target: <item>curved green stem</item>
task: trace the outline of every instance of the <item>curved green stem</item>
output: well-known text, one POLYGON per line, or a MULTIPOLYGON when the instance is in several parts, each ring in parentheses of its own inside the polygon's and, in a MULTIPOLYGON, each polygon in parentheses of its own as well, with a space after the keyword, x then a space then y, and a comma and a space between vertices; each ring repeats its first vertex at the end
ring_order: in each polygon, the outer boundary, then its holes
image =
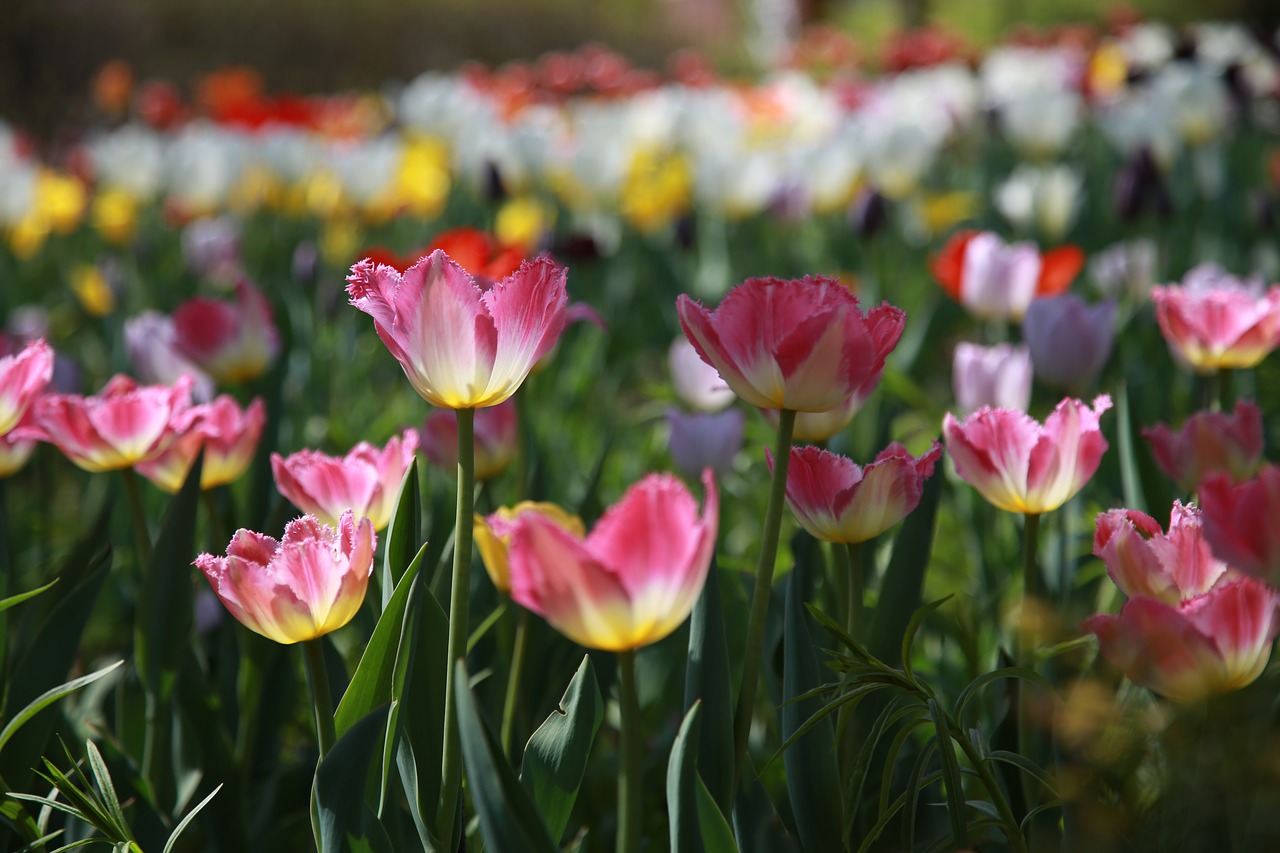
POLYGON ((503 750, 508 759, 512 758, 512 741, 514 729, 515 708, 522 678, 524 661, 527 644, 530 615, 528 610, 513 604, 519 611, 513 645, 512 658, 503 711, 501 738, 503 750))
POLYGON ((616 846, 617 853, 636 853, 641 838, 643 761, 640 737, 640 714, 635 678, 634 651, 629 650, 617 653, 620 708, 620 757, 618 787, 618 832, 616 846))
POLYGON ((863 642, 864 590, 863 543, 848 543, 847 548, 850 571, 850 578, 847 590, 848 597, 846 614, 847 618, 846 631, 859 643, 863 642))
POLYGON ((765 627, 779 539, 791 442, 796 412, 784 409, 780 413, 772 478, 747 630, 742 678, 734 722, 735 746, 735 790, 745 761, 760 672, 765 627))
MULTIPOLYGON (((968 737, 953 735, 952 739, 959 745, 969 760, 987 792, 998 814, 1011 849, 1016 853, 1027 853, 1028 848, 1020 827, 1004 794, 993 775, 987 762, 968 737)), ((950 730, 954 733, 966 731, 957 725, 956 720, 949 720, 950 730)))
POLYGON ((452 844, 454 818, 460 793, 462 766, 456 707, 454 699, 457 688, 455 681, 456 662, 465 655, 468 632, 470 576, 474 506, 474 409, 457 409, 456 414, 458 430, 458 484, 448 636, 444 731, 445 736, 442 763, 442 796, 437 822, 440 840, 446 845, 452 844))
POLYGON ((138 554, 139 575, 151 561, 151 541, 141 494, 138 475, 132 468, 121 469, 125 487, 126 494, 130 509, 138 554))
POLYGON ((323 640, 318 637, 304 642, 307 663, 308 683, 311 691, 316 721, 316 729, 320 758, 324 758, 332 747, 336 739, 333 704, 324 657, 323 640))

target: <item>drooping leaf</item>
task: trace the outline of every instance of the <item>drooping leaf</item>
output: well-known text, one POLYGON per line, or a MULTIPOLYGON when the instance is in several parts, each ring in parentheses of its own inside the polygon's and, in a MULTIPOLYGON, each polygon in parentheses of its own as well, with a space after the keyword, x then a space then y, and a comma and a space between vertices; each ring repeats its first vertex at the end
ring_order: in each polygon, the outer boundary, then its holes
POLYGON ((35 698, 13 716, 0 731, 0 751, 17 734, 20 729, 38 713, 59 699, 75 691, 104 677, 123 665, 124 661, 122 660, 104 668, 48 690, 35 698))

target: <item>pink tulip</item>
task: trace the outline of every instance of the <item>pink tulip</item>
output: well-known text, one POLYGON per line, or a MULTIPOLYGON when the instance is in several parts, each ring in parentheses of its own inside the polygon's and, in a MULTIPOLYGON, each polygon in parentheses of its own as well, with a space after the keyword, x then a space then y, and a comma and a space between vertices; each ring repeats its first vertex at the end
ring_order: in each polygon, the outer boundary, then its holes
POLYGON ((1230 275, 1214 265, 1205 264, 1190 271, 1180 285, 1156 286, 1151 292, 1160 329, 1176 359, 1201 372, 1211 372, 1222 369, 1242 369, 1254 367, 1280 344, 1280 284, 1264 289, 1262 280, 1245 281, 1230 275))
POLYGON ((181 488, 200 450, 204 449, 200 489, 207 490, 234 482, 243 474, 252 460, 265 423, 265 407, 261 399, 255 399, 247 409, 242 409, 232 397, 224 394, 211 403, 195 406, 183 413, 175 425, 176 439, 155 459, 137 464, 137 471, 165 492, 175 493, 181 488))
POLYGON ((1192 415, 1176 433, 1163 423, 1143 430, 1142 434, 1148 441, 1162 471, 1187 492, 1195 492, 1206 476, 1213 472, 1225 472, 1237 484, 1254 475, 1261 466, 1264 440, 1261 413, 1255 402, 1240 400, 1233 413, 1203 411, 1192 415))
POLYGON ((762 409, 785 409, 801 412, 825 412, 844 404, 867 380, 881 372, 886 358, 901 337, 906 313, 886 303, 864 314, 856 298, 834 278, 808 277, 799 280, 749 279, 730 291, 717 309, 711 312, 685 294, 676 303, 683 330, 704 361, 713 366, 738 397, 762 409))
POLYGON ((706 497, 701 518, 694 498, 680 481, 671 475, 651 474, 629 489, 621 501, 610 508, 586 538, 540 513, 521 513, 515 517, 508 554, 513 600, 543 617, 569 639, 584 646, 609 651, 632 650, 661 640, 686 620, 704 584, 716 542, 719 502, 713 477, 708 470, 702 474, 706 497))
POLYGON ((7 434, 18 425, 36 398, 51 381, 53 373, 54 352, 41 338, 29 344, 18 354, 0 357, 0 436, 7 434))
POLYGON ((438 249, 401 274, 392 267, 365 260, 352 267, 347 289, 352 305, 373 317, 378 335, 399 362, 412 385, 429 404, 448 409, 489 407, 508 399, 520 386, 537 360, 553 347, 566 322, 566 272, 545 257, 522 263, 518 270, 484 291, 473 277, 438 249))
POLYGON ((202 553, 193 563, 205 574, 213 589, 232 615, 251 630, 279 643, 288 644, 314 639, 342 627, 354 616, 363 601, 372 567, 377 537, 368 518, 357 521, 350 509, 342 513, 336 530, 307 515, 286 525, 283 541, 241 528, 227 547, 226 558, 202 553))
POLYGON ((174 425, 189 406, 192 383, 190 376, 183 376, 171 386, 139 386, 128 376, 118 375, 111 379, 99 395, 88 397, 65 394, 46 395, 38 399, 34 409, 34 422, 74 464, 93 473, 127 468, 154 458, 164 451, 175 436, 174 425))
POLYGON ((1226 473, 1209 474, 1201 483, 1200 495, 1205 536, 1214 555, 1232 567, 1276 585, 1280 584, 1280 495, 1280 467, 1269 464, 1262 467, 1254 478, 1236 486, 1226 473))
POLYGON ((6 434, 0 435, 0 480, 12 476, 24 467, 34 450, 37 443, 48 440, 47 435, 42 430, 35 426, 29 409, 27 417, 6 434))
POLYGON ((193 400, 203 403, 212 400, 215 393, 214 379, 185 354, 179 346, 173 320, 169 317, 154 311, 147 311, 124 322, 124 331, 127 350, 136 375, 144 382, 155 384, 171 384, 185 373, 193 378, 193 400))
POLYGON ((389 522, 401 482, 418 446, 419 436, 415 430, 407 430, 400 436, 391 438, 382 450, 366 442, 359 443, 344 457, 334 457, 315 450, 304 450, 286 457, 272 453, 271 464, 278 491, 298 508, 328 524, 335 524, 345 510, 353 509, 357 516, 370 519, 374 530, 382 530, 389 522))
POLYGON ((947 412, 943 426, 944 438, 959 475, 996 507, 1016 513, 1037 514, 1056 509, 1076 494, 1094 474, 1107 447, 1099 427, 1099 416, 1112 406, 1108 395, 1099 395, 1090 407, 1071 397, 1061 401, 1043 425, 1022 411, 984 408, 960 422, 947 412))
MULTIPOLYGON (((515 455, 518 437, 516 403, 512 398, 498 405, 476 410, 473 423, 474 441, 475 478, 480 481, 488 480, 499 475, 508 467, 515 455)), ((421 444, 424 454, 430 462, 450 476, 456 476, 458 460, 457 416, 450 410, 434 410, 427 416, 421 434, 421 444)))
POLYGON ((914 457, 900 444, 894 442, 863 468, 847 458, 813 446, 792 449, 786 487, 787 503, 803 528, 816 538, 829 542, 860 543, 872 539, 891 527, 916 508, 922 495, 924 481, 931 476, 943 448, 935 441, 931 448, 919 457, 914 457))
POLYGON ((1027 242, 1006 244, 1000 236, 991 232, 962 231, 953 235, 939 255, 930 261, 931 270, 945 292, 979 318, 1020 320, 1035 299, 1055 296, 1065 291, 1084 266, 1085 255, 1078 247, 1065 245, 1042 254, 1035 244, 1027 242))
POLYGON ((1153 518, 1136 510, 1114 509, 1097 514, 1093 553, 1103 560, 1113 581, 1128 596, 1141 596, 1174 605, 1203 594, 1215 585, 1228 570, 1227 565, 1213 556, 1204 538, 1199 508, 1174 502, 1168 532, 1164 533, 1153 518))
POLYGON ((236 383, 251 380, 264 372, 279 351, 280 344, 269 303, 258 289, 243 279, 236 285, 236 304, 196 296, 174 310, 172 318, 177 344, 181 351, 220 382, 236 383))
POLYGON ((957 345, 954 352, 952 382, 958 409, 965 414, 987 407, 1025 411, 1029 406, 1032 388, 1033 368, 1029 349, 1026 345, 1016 346, 1005 344, 989 347, 963 342, 957 345))
POLYGON ((1181 704, 1245 687, 1260 675, 1269 659, 1272 642, 1280 628, 1280 594, 1253 578, 1236 578, 1218 583, 1207 592, 1176 606, 1140 596, 1127 601, 1119 615, 1096 615, 1084 621, 1082 629, 1097 636, 1103 655, 1132 681, 1181 704))

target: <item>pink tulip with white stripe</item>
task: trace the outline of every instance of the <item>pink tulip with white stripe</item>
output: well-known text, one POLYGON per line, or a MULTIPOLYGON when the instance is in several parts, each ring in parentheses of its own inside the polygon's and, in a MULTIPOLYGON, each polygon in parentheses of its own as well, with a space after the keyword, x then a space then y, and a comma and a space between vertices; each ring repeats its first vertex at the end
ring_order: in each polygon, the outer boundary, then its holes
POLYGON ((52 349, 41 339, 28 344, 20 353, 0 358, 0 435, 5 435, 17 426, 33 403, 52 379, 54 355, 52 349))
POLYGON ((1204 536, 1200 510, 1195 506, 1174 502, 1167 533, 1153 518, 1137 510, 1114 509, 1098 514, 1096 521, 1093 553, 1104 561, 1111 578, 1126 595, 1146 597, 1174 605, 1203 594, 1213 587, 1229 570, 1226 564, 1213 555, 1204 536))

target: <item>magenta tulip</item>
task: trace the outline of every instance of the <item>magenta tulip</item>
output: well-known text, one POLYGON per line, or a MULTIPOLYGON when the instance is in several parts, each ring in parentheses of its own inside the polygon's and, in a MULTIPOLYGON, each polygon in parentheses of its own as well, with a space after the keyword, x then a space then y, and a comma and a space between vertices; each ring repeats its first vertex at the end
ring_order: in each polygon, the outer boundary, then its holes
POLYGON ((1193 414, 1177 432, 1162 424, 1142 430, 1162 471, 1187 492, 1195 492, 1209 473, 1224 472, 1237 484, 1255 475, 1261 465, 1264 441, 1261 412, 1254 402, 1238 400, 1233 413, 1204 411, 1193 414))
POLYGON ((1201 482, 1200 495, 1205 536, 1214 555, 1236 569, 1259 578, 1273 585, 1280 585, 1280 506, 1280 467, 1269 464, 1262 467, 1255 477, 1236 486, 1225 472, 1210 474, 1201 482))

